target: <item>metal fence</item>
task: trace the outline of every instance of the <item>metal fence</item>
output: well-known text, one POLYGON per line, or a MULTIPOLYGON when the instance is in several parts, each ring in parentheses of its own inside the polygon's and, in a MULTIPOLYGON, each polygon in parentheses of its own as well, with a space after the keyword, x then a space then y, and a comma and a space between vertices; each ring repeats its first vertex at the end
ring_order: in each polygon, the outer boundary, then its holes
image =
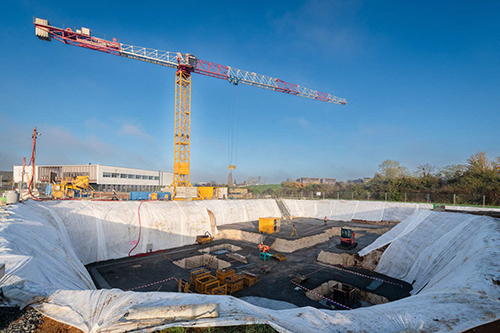
POLYGON ((310 200, 311 199, 326 199, 349 200, 378 201, 403 202, 416 203, 442 204, 451 205, 468 205, 485 207, 491 205, 486 195, 472 195, 460 194, 438 193, 428 193, 412 192, 402 193, 380 192, 344 192, 322 193, 318 192, 314 193, 305 193, 300 191, 293 193, 283 191, 275 193, 263 193, 252 196, 255 198, 281 198, 310 200))

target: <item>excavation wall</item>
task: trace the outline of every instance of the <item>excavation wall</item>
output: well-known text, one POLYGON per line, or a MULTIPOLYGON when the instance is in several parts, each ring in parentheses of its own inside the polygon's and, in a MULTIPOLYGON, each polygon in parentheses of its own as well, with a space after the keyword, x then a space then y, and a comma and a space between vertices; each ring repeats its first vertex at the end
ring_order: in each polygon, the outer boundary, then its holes
MULTIPOLYGON (((490 217, 423 211, 417 211, 361 252, 362 256, 375 249, 388 245, 376 270, 414 284, 413 296, 398 301, 350 311, 333 311, 302 308, 283 310, 270 310, 251 305, 234 297, 152 292, 140 293, 117 290, 96 290, 82 263, 127 254, 139 231, 136 218, 137 203, 99 203, 74 201, 57 204, 29 202, 0 210, 0 262, 6 262, 6 274, 0 281, 3 293, 10 304, 31 304, 50 317, 79 328, 85 332, 122 332, 140 329, 144 332, 153 331, 151 327, 184 326, 233 325, 249 323, 268 323, 281 332, 355 331, 390 332, 406 330, 425 331, 462 331, 481 324, 500 319, 500 262, 500 229, 498 220, 490 217), (164 313, 181 308, 195 308, 201 304, 218 304, 218 318, 189 318, 178 321, 148 315, 128 317, 128 313, 164 313)), ((146 207, 144 223, 141 235, 149 233, 158 242, 171 246, 164 237, 177 245, 193 240, 196 233, 210 226, 209 217, 202 210, 207 208, 200 203, 145 203, 146 207), (199 223, 189 227, 172 225, 190 221, 199 223)), ((319 208, 334 204, 318 203, 307 216, 324 215, 319 208)), ((137 251, 144 252, 142 237, 137 251)), ((249 200, 246 207, 258 206, 249 200)), ((341 216, 333 211, 331 216, 341 216)))
POLYGON ((353 220, 374 221, 384 221, 399 222, 415 212, 424 209, 432 209, 432 204, 403 203, 370 201, 356 201, 334 200, 299 200, 285 199, 284 202, 293 217, 309 217, 322 219, 326 216, 331 220, 349 221, 353 220))
POLYGON ((259 216, 281 216, 275 200, 231 200, 217 201, 182 202, 146 202, 142 203, 130 201, 124 202, 74 201, 48 202, 42 204, 52 216, 67 228, 69 237, 77 255, 84 264, 111 259, 126 257, 133 247, 131 254, 146 253, 148 243, 152 243, 154 250, 165 249, 187 245, 195 243, 196 235, 200 235, 206 232, 217 233, 211 224, 209 211, 213 213, 216 225, 254 220, 258 220, 259 216))

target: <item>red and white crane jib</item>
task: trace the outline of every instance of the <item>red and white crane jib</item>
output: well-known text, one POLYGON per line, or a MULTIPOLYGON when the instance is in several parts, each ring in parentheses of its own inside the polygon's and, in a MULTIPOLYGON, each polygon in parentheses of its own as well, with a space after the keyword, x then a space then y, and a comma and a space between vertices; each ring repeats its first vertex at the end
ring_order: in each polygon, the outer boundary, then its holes
POLYGON ((36 36, 43 40, 49 41, 53 38, 64 43, 104 52, 117 55, 120 55, 120 44, 114 38, 113 41, 108 41, 104 39, 91 36, 89 28, 82 28, 81 30, 73 31, 69 28, 66 29, 50 26, 47 20, 36 18, 34 22, 36 36))
MULTIPOLYGON (((55 27, 49 25, 48 21, 36 18, 34 22, 36 35, 41 39, 49 41, 53 38, 64 43, 117 55, 177 69, 184 65, 180 62, 178 53, 147 48, 118 43, 114 37, 112 42, 92 36, 89 29, 83 28, 81 30, 73 31, 69 28, 64 29, 55 27)), ((330 94, 320 92, 291 83, 275 78, 210 62, 195 58, 195 67, 192 72, 208 76, 226 80, 231 83, 236 84, 240 83, 276 91, 331 103, 343 105, 347 104, 346 100, 330 94)))
POLYGON ((342 105, 348 104, 346 100, 329 94, 320 92, 275 78, 251 72, 198 59, 198 63, 194 72, 201 74, 226 80, 234 84, 242 83, 249 85, 299 96, 342 105))

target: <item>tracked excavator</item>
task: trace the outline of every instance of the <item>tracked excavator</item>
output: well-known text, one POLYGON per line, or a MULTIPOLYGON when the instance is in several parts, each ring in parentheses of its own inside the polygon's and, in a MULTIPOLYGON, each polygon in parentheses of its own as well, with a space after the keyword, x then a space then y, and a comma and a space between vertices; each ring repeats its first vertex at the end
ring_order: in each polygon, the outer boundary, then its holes
POLYGON ((341 242, 336 247, 340 249, 350 250, 354 248, 359 244, 354 241, 355 239, 355 232, 348 228, 341 228, 341 242))

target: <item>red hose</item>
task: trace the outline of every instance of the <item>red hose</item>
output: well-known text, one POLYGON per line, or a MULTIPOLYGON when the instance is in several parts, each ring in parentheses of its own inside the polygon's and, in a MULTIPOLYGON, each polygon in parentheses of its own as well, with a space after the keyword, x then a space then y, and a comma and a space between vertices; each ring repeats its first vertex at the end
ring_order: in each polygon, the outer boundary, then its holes
MULTIPOLYGON (((26 165, 26 160, 24 157, 23 162, 23 166, 22 175, 24 175, 26 166, 32 166, 32 175, 28 185, 28 191, 33 200, 40 201, 47 201, 52 199, 43 199, 37 198, 32 194, 31 189, 32 184, 35 176, 35 171, 34 158, 36 146, 36 130, 33 135, 33 140, 32 151, 30 161, 28 165, 26 165)), ((19 190, 21 197, 21 201, 23 201, 22 198, 22 188, 19 189, 19 190)))
POLYGON ((137 247, 140 241, 141 235, 142 226, 141 221, 140 211, 141 205, 146 201, 141 201, 138 207, 138 214, 139 228, 139 234, 138 239, 134 247, 129 251, 128 255, 129 257, 131 256, 131 252, 137 247))

